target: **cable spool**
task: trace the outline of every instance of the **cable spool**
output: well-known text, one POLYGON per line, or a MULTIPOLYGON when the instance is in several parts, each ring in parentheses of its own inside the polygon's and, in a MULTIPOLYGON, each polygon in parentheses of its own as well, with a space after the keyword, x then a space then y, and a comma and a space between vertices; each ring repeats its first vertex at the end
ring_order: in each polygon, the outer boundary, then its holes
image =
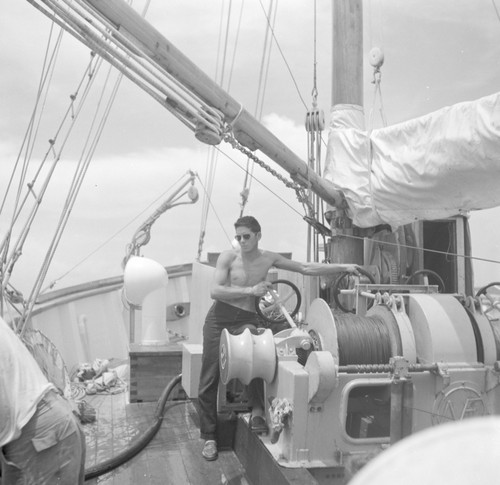
POLYGON ((339 365, 364 364, 387 364, 392 356, 397 355, 394 343, 395 339, 393 328, 382 315, 376 315, 369 317, 365 317, 349 314, 342 314, 335 318, 338 339, 339 357, 339 365))
MULTIPOLYGON (((321 299, 316 299, 311 305, 306 320, 313 343, 311 351, 324 350, 330 351, 339 365, 353 365, 388 364, 391 357, 404 354, 401 332, 395 316, 389 308, 383 305, 375 305, 364 317, 351 314, 333 314, 326 302, 321 299)), ((297 351, 299 362, 304 366, 310 353, 297 351)))
MULTIPOLYGON (((389 324, 381 314, 369 317, 363 317, 350 314, 343 314, 335 316, 335 325, 337 333, 338 343, 339 365, 354 365, 385 364, 389 363, 390 357, 401 354, 397 350, 401 348, 399 333, 394 334, 394 326, 389 324)), ((313 329, 309 333, 313 340, 313 347, 309 352, 302 349, 296 349, 298 362, 304 366, 312 350, 321 350, 320 338, 313 329)))

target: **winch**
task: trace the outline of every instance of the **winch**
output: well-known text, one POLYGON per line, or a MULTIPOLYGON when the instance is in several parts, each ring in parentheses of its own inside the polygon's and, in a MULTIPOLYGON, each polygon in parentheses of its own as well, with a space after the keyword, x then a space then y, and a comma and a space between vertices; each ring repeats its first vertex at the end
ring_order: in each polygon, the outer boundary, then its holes
POLYGON ((292 319, 278 293, 273 293, 273 306, 279 308, 291 327, 274 335, 269 328, 255 335, 248 330, 236 337, 224 331, 221 341, 221 378, 224 384, 236 378, 245 384, 256 378, 264 379, 268 422, 271 426, 271 434, 262 439, 274 457, 284 467, 345 467, 352 459, 374 454, 411 433, 445 422, 500 412, 499 362, 500 340, 496 320, 489 320, 482 310, 477 298, 438 293, 436 285, 411 286, 357 284, 354 289, 356 297, 364 294, 372 304, 370 308, 357 314, 337 312, 321 298, 314 299, 303 319, 292 319))

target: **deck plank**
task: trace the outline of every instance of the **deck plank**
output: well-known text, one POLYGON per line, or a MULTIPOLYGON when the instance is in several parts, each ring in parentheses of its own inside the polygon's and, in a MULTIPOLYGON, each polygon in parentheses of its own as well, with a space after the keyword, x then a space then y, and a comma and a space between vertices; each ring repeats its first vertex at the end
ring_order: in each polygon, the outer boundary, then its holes
POLYGON ((180 449, 183 461, 186 468, 187 478, 187 483, 195 485, 200 484, 217 484, 224 483, 222 479, 223 475, 220 465, 221 462, 219 460, 208 462, 201 457, 201 442, 190 441, 180 444, 180 449))
POLYGON ((150 472, 151 484, 158 485, 163 485, 168 484, 175 485, 181 483, 187 483, 187 476, 186 469, 183 462, 181 454, 179 450, 169 451, 159 448, 154 448, 148 447, 147 451, 148 459, 150 466, 150 472))
MULTIPOLYGON (((248 485, 244 469, 233 451, 221 451, 217 461, 208 462, 200 455, 203 443, 200 438, 198 414, 192 401, 169 401, 166 406, 160 429, 148 445, 137 455, 114 470, 86 482, 90 485, 170 485, 184 484, 201 485, 205 484, 248 485)), ((83 425, 87 444, 86 468, 97 465, 121 452, 129 446, 153 423, 157 402, 128 403, 126 392, 113 395, 101 395, 87 396, 86 401, 96 409, 97 419, 95 423, 83 425)))

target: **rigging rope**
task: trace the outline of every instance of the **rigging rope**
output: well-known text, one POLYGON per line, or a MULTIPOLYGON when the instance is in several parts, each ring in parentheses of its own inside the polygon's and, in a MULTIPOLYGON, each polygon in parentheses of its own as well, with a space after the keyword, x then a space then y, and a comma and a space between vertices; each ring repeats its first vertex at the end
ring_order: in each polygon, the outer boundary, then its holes
MULTIPOLYGON (((260 66, 259 73, 259 77, 254 115, 257 120, 261 121, 262 117, 267 81, 268 77, 272 46, 270 35, 271 29, 273 29, 276 21, 277 9, 277 1, 275 3, 271 0, 269 4, 268 12, 265 14, 266 18, 266 27, 260 66), (272 17, 272 21, 268 20, 272 17)), ((250 159, 247 157, 247 167, 242 190, 240 194, 241 198, 240 209, 240 217, 243 216, 250 192, 253 176, 253 171, 254 165, 250 163, 250 159)))
POLYGON ((151 230, 152 226, 161 215, 172 208, 181 205, 190 204, 196 202, 198 198, 198 194, 196 189, 192 189, 194 181, 197 176, 194 172, 190 171, 175 182, 172 186, 179 184, 180 186, 155 210, 153 214, 148 217, 135 232, 132 238, 132 242, 127 245, 125 258, 122 263, 122 267, 125 268, 126 264, 132 255, 138 256, 141 247, 149 243, 151 236, 151 230), (186 194, 190 201, 180 201, 186 194), (183 189, 191 182, 191 187, 186 190, 183 189), (181 184, 181 179, 187 177, 187 180, 181 184))
MULTIPOLYGON (((293 211, 303 219, 303 215, 292 206, 278 194, 272 190, 260 180, 254 176, 254 181, 260 184, 261 186, 286 205, 293 211)), ((215 148, 220 151, 219 152, 226 157, 236 166, 241 170, 245 172, 245 168, 240 165, 237 161, 232 158, 218 147, 215 148)), ((305 194, 302 194, 301 197, 305 197, 305 194)), ((299 192, 301 189, 299 186, 299 192)), ((260 162, 263 163, 265 162, 260 162)))
MULTIPOLYGON (((41 119, 41 113, 38 117, 38 123, 36 123, 37 111, 38 106, 42 97, 47 80, 51 78, 55 64, 54 60, 58 51, 64 31, 60 31, 51 57, 48 61, 49 54, 48 52, 50 47, 53 30, 52 25, 50 32, 43 64, 36 98, 35 107, 33 111, 17 158, 6 189, 0 209, 0 214, 2 213, 11 187, 14 181, 14 177, 17 170, 24 147, 27 146, 24 160, 23 171, 18 186, 18 190, 15 207, 13 212, 15 213, 15 208, 19 202, 20 197, 24 183, 26 172, 28 153, 32 153, 33 143, 29 140, 33 140, 33 130, 35 131, 35 138, 41 119), (35 125, 38 127, 34 130, 35 125)), ((44 95, 47 96, 47 90, 44 95)))
MULTIPOLYGON (((103 89, 85 145, 88 147, 87 156, 83 155, 85 148, 79 161, 59 220, 55 234, 52 240, 28 300, 28 304, 25 308, 18 328, 23 332, 36 300, 59 242, 87 170, 100 138, 121 80, 122 74, 117 79, 98 127, 91 142, 90 137, 97 118, 111 71, 111 66, 103 89)), ((25 241, 29 230, 55 168, 61 157, 62 151, 66 143, 93 82, 98 68, 91 69, 87 67, 88 81, 82 99, 76 113, 74 103, 77 98, 77 94, 83 83, 83 78, 76 93, 70 96, 71 102, 58 131, 53 139, 49 140, 50 147, 44 159, 44 163, 49 153, 53 153, 54 160, 39 195, 35 195, 33 190, 34 181, 28 185, 29 190, 36 198, 36 203, 28 218, 28 222, 22 232, 6 264, 7 270, 7 277, 2 277, 2 289, 5 290, 13 265, 21 253, 21 248, 25 241), (68 116, 69 112, 72 121, 58 152, 55 151, 55 143, 68 116)), ((41 172, 41 166, 35 175, 35 180, 41 172)), ((148 0, 143 13, 145 14, 149 6, 148 0)), ((89 66, 93 66, 91 61, 89 66)))
POLYGON ((272 48, 272 44, 270 34, 274 28, 276 21, 278 2, 275 3, 271 0, 269 6, 268 12, 266 15, 266 27, 260 66, 259 73, 259 79, 254 113, 256 118, 260 121, 262 117, 267 83, 268 78, 270 61, 272 48), (272 21, 268 20, 272 17, 272 21))
MULTIPOLYGON (((296 89, 298 96, 302 103, 307 110, 307 104, 302 96, 296 80, 288 63, 279 43, 276 37, 274 32, 274 28, 271 26, 270 30, 275 43, 277 48, 286 67, 289 73, 293 83, 296 89)), ((261 0, 259 0, 262 9, 265 13, 265 10, 261 0)), ((269 19, 267 19, 267 20, 269 24, 269 19)))
MULTIPOLYGON (((208 199, 208 201, 213 211, 215 216, 220 224, 221 228, 225 235, 229 243, 231 243, 232 239, 227 232, 225 226, 223 225, 221 220, 217 212, 210 199, 208 199)), ((207 192, 207 188, 203 185, 203 183, 199 177, 198 178, 198 179, 205 193, 207 192)), ((218 149, 217 146, 216 149, 218 149)))
MULTIPOLYGON (((170 100, 167 95, 167 101, 164 102, 167 104, 177 112, 179 106, 175 104, 177 102, 174 100, 170 100)), ((83 22, 79 26, 75 27, 73 34, 78 37, 80 35, 79 30, 83 26, 87 27, 83 22)), ((117 38, 121 36, 120 32, 113 28, 112 33, 113 34, 109 34, 109 37, 115 37, 117 38)), ((131 51, 135 53, 133 47, 126 43, 127 40, 121 39, 123 43, 127 45, 131 51)), ((189 118, 183 118, 184 120, 189 119, 188 124, 191 123, 190 126, 193 126, 193 120, 189 118)), ((205 121, 205 118, 201 115, 198 117, 205 121)), ((196 104, 194 105, 198 108, 196 104)), ((109 27, 112 29, 112 26, 109 27)), ((282 54, 281 48, 280 51, 282 54)), ((274 31, 273 36, 274 38, 274 31)), ((160 98, 160 96, 157 97, 160 98)))
POLYGON ((382 17, 382 6, 378 4, 377 9, 378 15, 376 19, 376 28, 374 28, 374 16, 372 13, 372 0, 368 1, 368 12, 369 26, 368 30, 369 44, 372 48, 369 53, 369 60, 374 69, 372 84, 374 84, 374 88, 372 106, 370 110, 368 127, 370 134, 373 129, 373 118, 377 103, 380 103, 379 112, 384 128, 387 124, 381 86, 381 68, 384 61, 383 49, 384 43, 384 37, 382 17), (375 30, 378 35, 377 42, 381 47, 373 47, 376 43, 375 38, 375 30))
MULTIPOLYGON (((44 97, 44 105, 47 94, 47 90, 43 95, 47 83, 47 79, 51 79, 55 63, 55 55, 59 48, 63 32, 64 31, 60 31, 52 55, 48 61, 49 49, 52 37, 53 29, 51 28, 40 79, 34 108, 18 155, 8 183, 0 209, 0 215, 3 211, 7 200, 24 150, 25 153, 18 184, 17 194, 12 209, 12 215, 9 226, 4 238, 0 243, 0 256, 1 266, 0 277, 4 275, 6 271, 9 246, 12 235, 12 230, 26 201, 20 202, 21 197, 26 178, 28 163, 33 149, 34 141, 33 131, 37 134, 43 111, 38 115, 38 122, 36 121, 40 100, 44 97)), ((33 183, 32 181, 30 188, 31 189, 33 183)), ((28 197, 29 193, 27 193, 26 198, 28 197)))
MULTIPOLYGON (((105 108, 99 124, 86 155, 85 150, 90 141, 91 133, 99 113, 100 107, 103 101, 105 92, 105 87, 103 88, 86 141, 80 158, 60 216, 54 236, 47 251, 42 267, 28 300, 33 308, 33 306, 44 282, 49 268, 63 233, 80 189, 101 136, 119 87, 121 80, 121 75, 116 80, 109 99, 105 108)), ((110 66, 104 87, 108 83, 112 70, 110 66)), ((27 317, 31 312, 31 308, 28 308, 27 317)))
MULTIPOLYGON (((101 135, 113 100, 115 96, 119 83, 118 79, 98 128, 94 135, 94 139, 86 156, 84 156, 85 146, 83 147, 82 157, 78 161, 74 176, 66 197, 56 230, 45 256, 42 266, 28 299, 28 305, 23 314, 19 327, 22 333, 28 320, 46 275, 71 212, 73 206, 94 152, 101 135)), ((101 61, 99 61, 85 89, 84 94, 71 121, 70 126, 57 153, 55 153, 55 158, 52 171, 50 172, 45 184, 43 192, 44 193, 53 174, 56 165, 61 159, 63 151, 80 113, 96 77, 95 75, 99 68, 101 61)), ((97 105, 92 124, 85 145, 89 143, 89 138, 101 106, 104 97, 105 87, 104 87, 97 105)), ((73 110, 73 103, 77 96, 72 96, 70 108, 73 110)), ((29 233, 27 231, 24 238, 23 243, 29 233)), ((111 70, 111 67, 108 76, 108 81, 111 70)), ((55 140, 50 146, 54 146, 55 140)))
POLYGON ((380 51, 376 49, 372 49, 371 53, 374 58, 372 64, 374 66, 373 79, 372 84, 374 84, 374 91, 372 107, 370 111, 369 122, 369 133, 371 133, 373 129, 373 115, 375 110, 376 104, 378 99, 380 103, 379 111, 384 128, 387 126, 387 122, 385 112, 381 87, 381 68, 383 61, 383 55, 380 51))
POLYGON ((61 280, 63 278, 76 268, 82 264, 120 234, 133 224, 155 204, 164 197, 167 192, 171 190, 172 186, 170 186, 164 191, 149 204, 143 210, 115 232, 85 257, 76 264, 50 283, 48 287, 44 288, 40 293, 43 293, 53 288, 57 281, 61 280))
POLYGON ((500 21, 500 14, 498 8, 497 8, 495 0, 491 0, 496 15, 498 20, 500 21))
MULTIPOLYGON (((215 182, 215 177, 218 160, 218 152, 212 145, 207 152, 207 160, 205 176, 206 184, 206 188, 204 185, 204 193, 197 254, 196 260, 200 261, 202 254, 205 239, 208 220, 208 216, 210 208, 214 209, 211 199, 215 182)), ((224 4, 221 5, 221 12, 220 17, 218 54, 216 64, 215 80, 219 79, 219 64, 220 66, 220 78, 219 82, 222 87, 223 83, 225 70, 231 13, 231 1, 228 8, 226 25, 224 39, 224 43, 222 43, 223 28, 222 27, 224 19, 224 4), (223 51, 222 60, 220 57, 221 49, 223 51)), ((233 60, 229 74, 228 91, 231 82, 235 56, 241 22, 243 2, 240 9, 240 16, 236 38, 236 42, 233 54, 233 60)), ((217 135, 218 141, 222 133, 222 115, 217 130, 217 135)), ((207 126, 202 126, 201 129, 206 130, 207 126)))
MULTIPOLYGON (((307 141, 308 163, 309 168, 308 175, 308 183, 309 181, 310 173, 316 173, 321 176, 321 147, 322 141, 321 134, 324 127, 324 116, 323 111, 317 108, 318 89, 317 82, 317 5, 315 0, 314 5, 313 36, 313 87, 311 92, 312 100, 312 108, 307 113, 305 127, 308 134, 307 141)), ((322 236, 324 245, 326 248, 326 238, 325 234, 319 233, 310 223, 308 226, 307 249, 307 261, 319 261, 319 237, 322 236)), ((307 220, 312 222, 317 220, 318 214, 323 214, 322 201, 310 190, 308 190, 308 203, 304 205, 307 220)))
MULTIPOLYGON (((90 7, 80 0, 38 0, 49 6, 52 11, 37 4, 35 0, 28 0, 53 20, 66 29, 81 42, 88 46, 120 71, 170 111, 182 122, 196 134, 199 127, 208 125, 208 132, 203 133, 198 130, 200 138, 205 136, 210 140, 217 140, 218 135, 216 127, 220 126, 222 120, 220 115, 197 96, 184 87, 162 68, 147 56, 143 55, 116 27, 108 22, 90 7), (92 18, 92 22, 88 22, 88 18, 92 18)), ((270 30, 279 49, 279 47, 271 25, 270 30)))
POLYGON ((221 86, 224 85, 225 65, 227 57, 227 53, 229 33, 229 29, 231 16, 232 6, 232 2, 229 2, 228 7, 225 35, 224 38, 224 42, 222 60, 221 73, 220 82, 221 86))
POLYGON ((227 86, 228 93, 231 87, 232 79, 236 57, 237 48, 239 41, 239 35, 241 31, 241 26, 243 15, 243 10, 244 2, 241 2, 241 6, 240 9, 238 22, 235 39, 232 59, 231 64, 229 71, 229 77, 227 86))
MULTIPOLYGON (((10 290, 7 288, 12 288, 8 281, 12 268, 7 262, 9 247, 12 236, 12 230, 20 214, 19 204, 26 176, 29 157, 33 149, 34 142, 29 141, 33 138, 33 130, 36 136, 41 119, 41 112, 36 122, 37 114, 37 108, 43 96, 44 89, 47 84, 47 79, 51 79, 55 63, 54 60, 59 49, 63 31, 60 31, 55 43, 52 55, 49 60, 50 46, 52 42, 53 29, 51 26, 38 87, 35 105, 18 155, 6 189, 2 203, 0 207, 0 215, 2 214, 11 188, 14 182, 14 180, 24 148, 26 147, 26 152, 18 185, 17 195, 12 210, 12 217, 7 231, 4 238, 0 243, 0 305, 1 315, 4 315, 4 301, 16 303, 24 303, 15 289, 10 290)), ((44 105, 48 90, 45 92, 44 105)))
MULTIPOLYGON (((5 258, 5 271, 3 275, 2 288, 7 285, 13 266, 22 252, 22 248, 27 237, 38 210, 49 185, 50 180, 60 160, 61 151, 64 147, 75 124, 82 105, 88 94, 94 78, 89 79, 84 89, 81 102, 76 115, 71 118, 66 134, 61 133, 73 109, 72 106, 77 95, 83 84, 88 68, 77 89, 71 98, 71 102, 64 115, 62 121, 56 131, 56 135, 49 141, 49 147, 44 156, 40 165, 30 183, 28 183, 28 190, 23 200, 18 206, 11 223, 9 234, 17 222, 27 201, 29 196, 34 196, 35 200, 17 239, 11 250, 10 255, 5 258), (38 193, 35 194, 34 189, 36 182, 41 175, 43 166, 47 163, 48 158, 51 153, 55 156, 38 193), (64 137, 58 154, 54 152, 54 147, 56 142, 60 135, 64 137)), ((29 157, 27 157, 25 163, 29 163, 29 157)))
MULTIPOLYGON (((237 142, 230 132, 224 134, 224 140, 237 150, 241 151, 259 165, 281 181, 289 188, 295 190, 298 200, 303 204, 307 202, 307 197, 302 186, 288 180, 267 165, 255 155, 237 142)), ((461 257, 466 259, 500 264, 500 260, 496 260, 466 255, 462 254, 419 247, 414 245, 387 241, 384 241, 384 246, 421 251, 423 254, 428 253, 441 254, 446 256, 461 257)), ((283 202, 288 205, 290 209, 301 215, 296 209, 291 206, 263 183, 254 177, 255 180, 272 193, 283 202)), ((358 236, 351 234, 345 234, 343 237, 347 239, 358 240, 365 240, 365 236, 358 236)), ((240 166, 237 162, 217 147, 216 148, 232 161, 235 165, 240 166)))
POLYGON ((53 10, 54 14, 36 4, 36 0, 28 0, 55 22, 68 31, 81 42, 97 53, 160 103, 190 129, 195 132, 197 123, 211 123, 215 125, 219 124, 219 118, 212 108, 181 84, 164 69, 134 46, 121 31, 98 14, 82 0, 38 0, 44 2, 53 10), (89 16, 94 19, 90 24, 88 21, 89 16))

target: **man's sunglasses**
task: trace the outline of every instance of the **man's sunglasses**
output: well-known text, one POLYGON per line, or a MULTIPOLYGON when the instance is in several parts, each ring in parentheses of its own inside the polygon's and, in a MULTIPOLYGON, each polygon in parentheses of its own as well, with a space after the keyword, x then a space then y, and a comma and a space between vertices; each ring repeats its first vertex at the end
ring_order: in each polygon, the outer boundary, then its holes
POLYGON ((251 236, 251 234, 245 234, 241 235, 236 235, 235 237, 236 241, 240 242, 242 239, 247 240, 249 240, 251 236))

